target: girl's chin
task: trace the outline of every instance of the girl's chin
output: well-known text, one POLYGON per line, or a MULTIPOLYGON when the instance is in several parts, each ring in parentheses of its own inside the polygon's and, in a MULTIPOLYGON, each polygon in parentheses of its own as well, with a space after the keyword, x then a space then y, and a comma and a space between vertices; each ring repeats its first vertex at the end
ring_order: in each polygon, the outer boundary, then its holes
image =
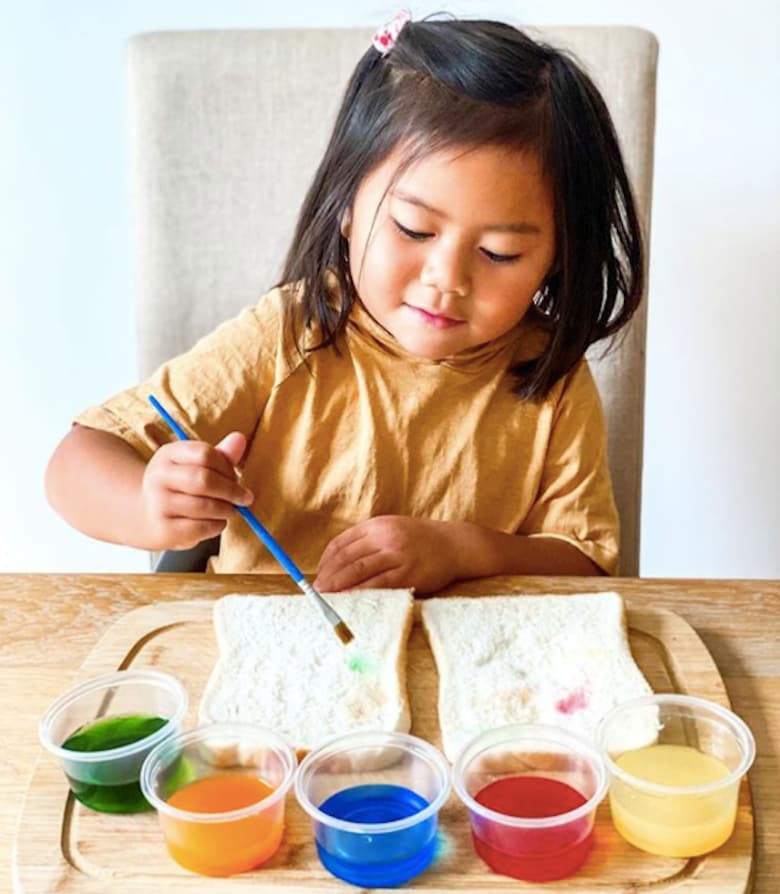
POLYGON ((453 339, 441 338, 435 340, 428 338, 401 337, 395 336, 398 343, 409 353, 422 359, 437 361, 450 357, 464 348, 460 344, 456 345, 453 339))

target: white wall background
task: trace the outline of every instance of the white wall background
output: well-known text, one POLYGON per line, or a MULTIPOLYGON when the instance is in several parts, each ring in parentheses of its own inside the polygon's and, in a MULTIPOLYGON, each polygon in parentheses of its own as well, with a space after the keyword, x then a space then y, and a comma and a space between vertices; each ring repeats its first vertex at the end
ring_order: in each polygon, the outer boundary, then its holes
MULTIPOLYGON (((663 0, 593 0, 589 4, 556 0, 411 3, 415 17, 443 9, 464 15, 509 18, 520 24, 633 24, 651 29, 661 42, 651 263, 641 572, 643 576, 726 577, 780 577, 780 387, 778 273, 778 111, 778 4, 773 0, 698 3, 663 0)), ((396 10, 395 4, 337 1, 281 4, 244 0, 136 0, 132 3, 104 0, 27 0, 23 3, 2 1, 0 39, 0 381, 4 409, 0 423, 0 571, 147 571, 146 554, 95 542, 68 528, 45 504, 42 481, 46 461, 76 411, 132 383, 136 379, 124 71, 125 41, 136 32, 166 29, 379 25, 396 10)))

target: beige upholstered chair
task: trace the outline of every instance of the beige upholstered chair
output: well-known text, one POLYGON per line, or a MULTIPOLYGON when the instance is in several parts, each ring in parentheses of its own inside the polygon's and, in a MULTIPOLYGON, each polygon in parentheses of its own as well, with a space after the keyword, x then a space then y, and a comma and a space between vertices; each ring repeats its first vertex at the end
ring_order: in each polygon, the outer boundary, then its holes
MULTIPOLYGON (((145 376, 164 360, 190 347, 197 338, 256 299, 277 280, 301 201, 321 155, 346 81, 372 35, 368 29, 169 32, 144 34, 131 39, 129 50, 140 373, 145 376)), ((634 187, 645 232, 649 240, 655 106, 656 38, 644 30, 620 27, 553 27, 535 32, 545 40, 574 52, 600 86, 616 123, 634 187)), ((609 425, 611 471, 622 527, 622 574, 638 574, 644 387, 646 301, 619 346, 602 360, 599 345, 592 358, 609 425)))

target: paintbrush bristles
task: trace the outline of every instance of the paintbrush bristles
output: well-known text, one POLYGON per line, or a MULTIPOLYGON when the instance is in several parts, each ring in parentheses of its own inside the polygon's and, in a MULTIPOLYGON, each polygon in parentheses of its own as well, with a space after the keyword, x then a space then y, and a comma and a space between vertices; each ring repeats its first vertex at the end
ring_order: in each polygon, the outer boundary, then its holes
POLYGON ((345 645, 354 639, 354 635, 346 624, 332 607, 314 587, 303 577, 297 581, 297 583, 302 592, 311 599, 320 611, 325 619, 331 626, 339 639, 345 645))
POLYGON ((354 639, 354 635, 344 621, 340 621, 333 629, 342 644, 346 645, 354 639))

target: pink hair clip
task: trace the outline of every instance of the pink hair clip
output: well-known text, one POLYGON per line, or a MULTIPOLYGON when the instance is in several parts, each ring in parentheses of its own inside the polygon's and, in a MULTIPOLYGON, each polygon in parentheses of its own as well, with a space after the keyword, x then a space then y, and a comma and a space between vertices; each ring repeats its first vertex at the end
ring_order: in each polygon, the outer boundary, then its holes
POLYGON ((393 47, 402 29, 411 19, 411 12, 407 9, 402 9, 386 24, 373 35, 372 42, 374 48, 383 56, 387 55, 393 47))

